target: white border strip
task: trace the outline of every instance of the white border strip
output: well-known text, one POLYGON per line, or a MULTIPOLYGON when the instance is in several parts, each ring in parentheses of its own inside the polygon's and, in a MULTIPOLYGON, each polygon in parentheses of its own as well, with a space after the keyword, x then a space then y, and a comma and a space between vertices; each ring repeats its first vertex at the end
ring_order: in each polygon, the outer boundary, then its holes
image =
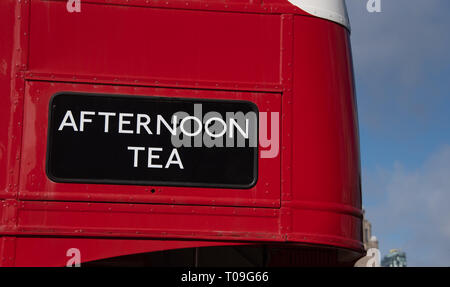
POLYGON ((344 26, 350 30, 350 25, 346 7, 345 0, 287 0, 292 4, 303 10, 308 13, 318 17, 330 20, 338 23, 344 26))

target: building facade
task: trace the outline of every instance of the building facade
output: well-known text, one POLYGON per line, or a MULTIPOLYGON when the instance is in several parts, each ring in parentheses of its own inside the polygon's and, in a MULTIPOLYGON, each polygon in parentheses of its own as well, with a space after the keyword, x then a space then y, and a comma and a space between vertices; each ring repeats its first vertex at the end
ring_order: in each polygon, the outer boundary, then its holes
POLYGON ((381 262, 381 266, 384 267, 407 267, 406 254, 406 253, 397 249, 391 249, 388 255, 384 256, 381 262))
POLYGON ((365 211, 363 211, 364 218, 363 221, 363 241, 364 247, 367 253, 365 257, 361 258, 360 260, 356 262, 355 267, 380 267, 380 260, 379 243, 375 235, 372 234, 372 224, 366 219, 365 215, 365 211))

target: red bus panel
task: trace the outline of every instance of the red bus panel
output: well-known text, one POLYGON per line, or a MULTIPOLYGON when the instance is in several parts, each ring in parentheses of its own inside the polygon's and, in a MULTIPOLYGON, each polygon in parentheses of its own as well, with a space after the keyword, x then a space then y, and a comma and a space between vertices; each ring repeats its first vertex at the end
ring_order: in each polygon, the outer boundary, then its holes
POLYGON ((32 1, 31 8, 30 45, 29 66, 32 71, 57 75, 61 74, 73 76, 81 75, 99 79, 103 76, 117 76, 129 78, 133 81, 143 78, 152 79, 159 82, 173 80, 180 85, 186 82, 231 82, 235 85, 253 83, 276 84, 280 83, 280 52, 281 24, 279 15, 252 14, 170 9, 152 9, 121 5, 90 4, 97 1, 83 1, 83 12, 70 14, 65 11, 65 1, 32 1))
POLYGON ((0 4, 0 149, 0 266, 65 266, 70 248, 80 249, 82 263, 138 253, 157 253, 180 249, 184 257, 183 248, 218 248, 205 253, 214 254, 253 254, 252 266, 331 265, 349 266, 363 254, 360 168, 357 115, 349 30, 337 23, 311 15, 285 0, 175 1, 82 0, 81 13, 68 13, 65 0, 2 0, 0 4), (52 96, 60 92, 174 98, 248 101, 257 106, 260 114, 273 115, 268 121, 270 128, 259 127, 259 132, 272 136, 279 145, 272 156, 261 156, 268 151, 267 143, 259 142, 258 177, 256 185, 250 188, 183 187, 155 185, 72 183, 54 182, 46 175, 47 141, 49 122, 49 106, 52 96))
POLYGON ((24 113, 23 156, 28 159, 21 165, 21 174, 19 198, 29 200, 54 200, 153 203, 240 206, 280 207, 280 156, 272 158, 263 158, 258 160, 258 180, 255 186, 249 189, 209 188, 199 188, 156 186, 114 185, 71 183, 56 183, 49 179, 45 172, 47 145, 47 136, 49 103, 52 96, 58 92, 67 91, 85 92, 99 94, 137 95, 145 97, 166 97, 208 99, 243 100, 254 102, 260 111, 281 113, 281 94, 269 93, 230 92, 225 91, 153 88, 83 84, 75 84, 40 82, 30 81, 27 85, 25 94, 24 113))

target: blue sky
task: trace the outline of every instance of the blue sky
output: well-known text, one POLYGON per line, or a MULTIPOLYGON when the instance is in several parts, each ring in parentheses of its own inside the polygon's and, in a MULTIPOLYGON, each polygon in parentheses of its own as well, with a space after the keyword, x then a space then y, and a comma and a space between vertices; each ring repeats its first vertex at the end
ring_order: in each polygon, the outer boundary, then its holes
POLYGON ((381 253, 385 255, 391 248, 399 248, 407 252, 408 266, 450 266, 450 156, 450 16, 450 0, 381 0, 382 13, 369 13, 366 9, 367 0, 346 0, 352 28, 351 36, 355 71, 359 115, 363 189, 363 202, 367 218, 372 222, 373 231, 379 240, 381 253))

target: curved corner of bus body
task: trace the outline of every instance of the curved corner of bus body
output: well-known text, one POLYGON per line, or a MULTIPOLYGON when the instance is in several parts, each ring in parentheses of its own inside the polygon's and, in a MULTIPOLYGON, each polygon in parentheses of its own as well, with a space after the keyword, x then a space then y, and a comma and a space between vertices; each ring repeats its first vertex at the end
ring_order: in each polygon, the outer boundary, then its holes
POLYGON ((325 237, 321 244, 337 245, 340 241, 346 248, 362 251, 361 240, 362 211, 360 158, 358 120, 350 39, 350 32, 348 28, 334 22, 316 17, 294 16, 294 42, 293 89, 292 112, 293 116, 292 161, 292 196, 287 199, 284 206, 289 207, 294 215, 293 228, 299 230, 291 232, 293 237, 299 239, 304 233, 317 234, 324 232, 325 237))
MULTIPOLYGON (((68 13, 64 1, 20 1, 7 0, 0 3, 0 33, 5 44, 0 47, 0 266, 61 266, 82 264, 88 266, 135 265, 160 266, 293 266, 328 265, 351 266, 363 253, 359 146, 357 116, 348 25, 340 1, 319 1, 315 10, 311 1, 227 1, 227 6, 213 3, 198 10, 198 0, 188 7, 175 1, 169 9, 154 3, 131 5, 125 0, 119 5, 111 5, 102 0, 81 1, 81 12, 68 13), (141 151, 148 139, 114 133, 101 133, 106 112, 124 115, 123 120, 135 123, 133 115, 147 112, 153 121, 158 116, 150 112, 153 106, 169 111, 190 105, 194 101, 222 112, 225 106, 257 110, 259 114, 259 144, 257 153, 229 151, 225 156, 201 149, 192 152, 211 153, 189 158, 184 150, 179 152, 185 172, 207 163, 201 159, 218 158, 222 160, 190 178, 184 173, 152 173, 159 181, 148 180, 147 162, 132 162, 141 151), (57 131, 68 109, 74 118, 62 137, 57 131), (77 133, 81 119, 80 105, 88 109, 85 133, 77 133), (121 145, 133 142, 132 151, 121 145), (243 164, 229 166, 233 160, 243 164)), ((174 159, 161 153, 161 166, 174 159)), ((111 115, 110 129, 117 128, 117 123, 111 115)))

